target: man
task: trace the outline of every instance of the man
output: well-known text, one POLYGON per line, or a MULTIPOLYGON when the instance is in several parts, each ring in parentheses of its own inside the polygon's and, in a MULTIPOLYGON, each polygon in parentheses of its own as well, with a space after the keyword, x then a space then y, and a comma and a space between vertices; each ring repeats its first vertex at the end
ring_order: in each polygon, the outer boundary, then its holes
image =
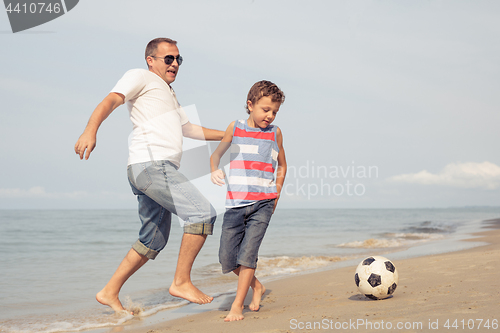
POLYGON ((190 276, 192 265, 208 234, 212 234, 212 229, 216 214, 214 209, 202 194, 178 171, 182 152, 182 136, 202 140, 221 140, 225 132, 205 128, 190 123, 184 111, 178 103, 174 92, 170 85, 174 82, 182 61, 176 41, 166 38, 156 38, 148 43, 145 54, 148 70, 136 69, 128 71, 93 112, 85 129, 75 145, 75 152, 82 158, 88 159, 96 144, 96 136, 99 126, 117 107, 126 102, 133 125, 133 134, 129 144, 128 176, 131 187, 139 202, 139 213, 142 223, 139 238, 127 254, 107 284, 96 296, 97 301, 110 307, 117 312, 124 310, 119 298, 119 291, 128 278, 150 259, 155 259, 156 255, 165 247, 169 236, 172 212, 177 215, 184 221, 184 233, 181 244, 175 276, 169 291, 173 296, 180 297, 195 303, 201 304, 210 303, 214 299, 206 295, 192 284, 190 276))

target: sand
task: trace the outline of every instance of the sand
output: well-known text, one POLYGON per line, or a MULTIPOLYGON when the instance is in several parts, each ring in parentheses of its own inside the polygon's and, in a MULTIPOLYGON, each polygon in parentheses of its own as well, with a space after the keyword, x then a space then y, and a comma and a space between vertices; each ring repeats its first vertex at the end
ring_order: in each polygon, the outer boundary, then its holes
POLYGON ((259 311, 254 313, 246 307, 244 311, 245 319, 237 322, 223 322, 235 295, 220 296, 213 310, 148 326, 142 325, 125 331, 154 333, 173 332, 240 332, 263 333, 325 331, 352 332, 428 332, 445 331, 449 332, 464 331, 491 332, 500 331, 500 219, 485 222, 485 231, 477 234, 473 241, 484 241, 486 245, 462 251, 394 261, 399 273, 399 284, 393 297, 376 301, 369 299, 359 293, 354 283, 355 266, 296 276, 268 283, 266 292, 259 311))

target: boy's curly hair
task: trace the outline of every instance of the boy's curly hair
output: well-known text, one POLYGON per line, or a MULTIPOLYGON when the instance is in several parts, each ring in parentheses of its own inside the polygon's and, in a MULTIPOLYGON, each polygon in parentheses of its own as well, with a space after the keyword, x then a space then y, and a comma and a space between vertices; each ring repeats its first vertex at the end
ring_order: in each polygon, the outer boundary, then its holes
MULTIPOLYGON (((283 104, 285 100, 285 96, 283 92, 279 88, 276 84, 266 80, 261 80, 263 81, 256 82, 251 88, 249 92, 247 97, 247 101, 251 101, 253 106, 263 97, 269 96, 273 102, 278 102, 281 104, 283 104)), ((250 114, 247 103, 245 106, 248 114, 250 114)))

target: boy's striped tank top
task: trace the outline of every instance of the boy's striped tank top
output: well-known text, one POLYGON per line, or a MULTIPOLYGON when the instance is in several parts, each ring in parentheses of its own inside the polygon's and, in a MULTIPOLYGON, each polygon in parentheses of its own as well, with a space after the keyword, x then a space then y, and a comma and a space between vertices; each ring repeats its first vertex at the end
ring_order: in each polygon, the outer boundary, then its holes
POLYGON ((276 136, 277 126, 271 125, 264 129, 249 127, 246 120, 237 120, 234 125, 234 129, 230 155, 230 168, 228 180, 228 190, 226 198, 226 207, 235 207, 248 205, 257 201, 277 198, 277 190, 274 178, 274 172, 277 166, 277 158, 279 150, 276 140, 276 136))

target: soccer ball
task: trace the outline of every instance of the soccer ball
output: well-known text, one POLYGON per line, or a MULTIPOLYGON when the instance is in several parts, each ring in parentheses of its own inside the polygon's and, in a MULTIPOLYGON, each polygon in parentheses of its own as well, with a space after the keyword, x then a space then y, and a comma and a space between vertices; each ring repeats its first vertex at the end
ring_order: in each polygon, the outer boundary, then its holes
POLYGON ((355 276, 355 281, 359 291, 367 297, 374 300, 378 300, 387 298, 393 294, 398 284, 398 273, 393 263, 386 258, 379 256, 372 256, 365 259, 357 266, 355 276))

